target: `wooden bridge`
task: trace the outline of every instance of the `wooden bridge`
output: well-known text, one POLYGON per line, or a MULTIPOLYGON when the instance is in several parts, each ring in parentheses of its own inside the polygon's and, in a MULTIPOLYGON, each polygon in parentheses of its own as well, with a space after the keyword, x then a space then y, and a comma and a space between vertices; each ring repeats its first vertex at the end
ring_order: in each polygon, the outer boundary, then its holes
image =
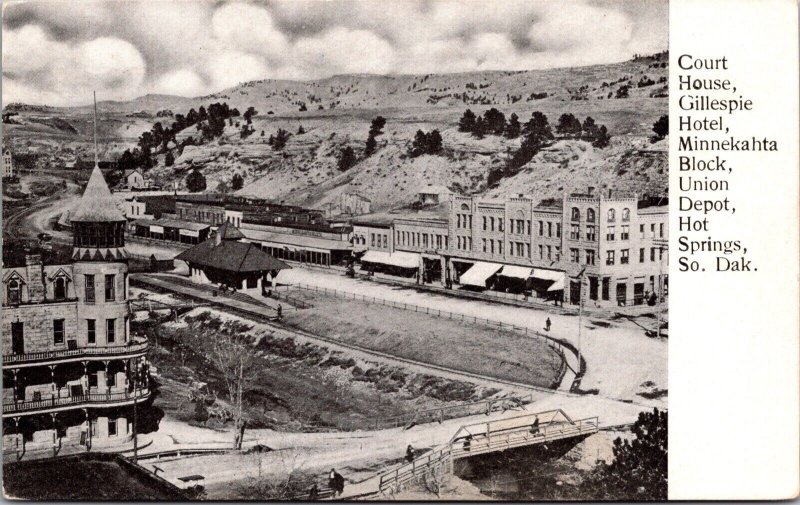
POLYGON ((498 420, 461 426, 447 444, 428 453, 409 463, 402 464, 387 470, 377 476, 377 490, 364 489, 361 494, 349 498, 373 496, 377 493, 391 493, 400 490, 402 486, 411 482, 426 482, 440 481, 443 474, 452 473, 455 460, 488 453, 499 452, 522 447, 538 445, 553 441, 586 436, 600 431, 598 416, 574 421, 562 409, 542 412, 527 414, 498 420))

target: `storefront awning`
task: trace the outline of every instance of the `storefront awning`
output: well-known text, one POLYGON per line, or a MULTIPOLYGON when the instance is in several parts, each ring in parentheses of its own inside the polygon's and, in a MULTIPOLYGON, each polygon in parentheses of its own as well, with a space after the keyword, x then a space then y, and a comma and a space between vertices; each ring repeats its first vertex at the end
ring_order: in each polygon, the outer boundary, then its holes
POLYGON ((561 281, 563 287, 564 272, 557 271, 551 270, 540 269, 536 268, 533 272, 532 276, 538 279, 544 280, 557 281, 561 281))
POLYGON ((484 262, 476 262, 473 266, 462 275, 459 280, 460 284, 486 288, 486 280, 490 277, 498 272, 504 266, 500 264, 484 262))
POLYGON ((532 275, 533 269, 529 267, 516 266, 510 265, 504 265, 500 275, 507 277, 519 279, 526 280, 532 275))
POLYGON ((387 252, 372 250, 367 250, 361 259, 361 262, 378 263, 385 264, 389 264, 389 260, 390 254, 387 252))
POLYGON ((148 230, 152 233, 164 234, 164 228, 161 226, 154 225, 150 225, 148 230))
POLYGON ((548 292, 555 291, 563 290, 564 288, 564 281, 563 276, 562 278, 554 282, 547 290, 548 292))
POLYGON ((180 229, 179 232, 180 235, 192 237, 199 237, 199 231, 195 230, 192 230, 180 229))
POLYGON ((402 268, 413 269, 419 268, 420 260, 420 255, 415 253, 396 251, 390 255, 389 260, 390 265, 402 268))

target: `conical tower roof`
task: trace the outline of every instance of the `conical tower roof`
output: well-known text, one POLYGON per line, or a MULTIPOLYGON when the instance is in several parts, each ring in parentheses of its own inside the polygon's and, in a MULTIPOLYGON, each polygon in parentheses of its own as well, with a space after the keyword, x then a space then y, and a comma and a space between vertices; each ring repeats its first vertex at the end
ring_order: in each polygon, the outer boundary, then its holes
POLYGON ((70 222, 117 222, 126 220, 122 212, 119 208, 108 187, 100 168, 96 165, 92 172, 85 190, 79 204, 70 217, 70 222))

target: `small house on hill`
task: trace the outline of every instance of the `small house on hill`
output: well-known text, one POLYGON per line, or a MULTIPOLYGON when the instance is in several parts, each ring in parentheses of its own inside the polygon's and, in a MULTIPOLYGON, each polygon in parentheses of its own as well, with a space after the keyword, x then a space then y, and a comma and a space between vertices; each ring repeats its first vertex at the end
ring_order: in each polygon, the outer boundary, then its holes
POLYGON ((179 254, 175 258, 188 263, 191 280, 196 283, 223 286, 252 295, 261 295, 264 287, 269 285, 280 270, 291 268, 290 266, 266 253, 256 244, 241 241, 244 237, 241 231, 226 221, 217 231, 213 237, 179 254))
POLYGON ((124 171, 124 185, 131 188, 142 188, 146 186, 143 174, 139 169, 129 169, 124 171))
POLYGON ((430 185, 430 184, 418 191, 418 203, 424 205, 437 205, 441 203, 449 202, 453 193, 447 187, 440 185, 430 185))

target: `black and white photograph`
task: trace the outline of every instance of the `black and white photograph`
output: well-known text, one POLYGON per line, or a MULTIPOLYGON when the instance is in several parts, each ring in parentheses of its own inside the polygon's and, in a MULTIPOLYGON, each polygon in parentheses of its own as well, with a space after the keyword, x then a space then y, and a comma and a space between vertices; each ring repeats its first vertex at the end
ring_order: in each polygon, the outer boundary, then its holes
POLYGON ((669 318, 669 3, 664 0, 328 0, 84 0, 4 1, 2 25, 2 252, 3 490, 6 498, 42 501, 361 501, 475 501, 666 500, 669 318))

